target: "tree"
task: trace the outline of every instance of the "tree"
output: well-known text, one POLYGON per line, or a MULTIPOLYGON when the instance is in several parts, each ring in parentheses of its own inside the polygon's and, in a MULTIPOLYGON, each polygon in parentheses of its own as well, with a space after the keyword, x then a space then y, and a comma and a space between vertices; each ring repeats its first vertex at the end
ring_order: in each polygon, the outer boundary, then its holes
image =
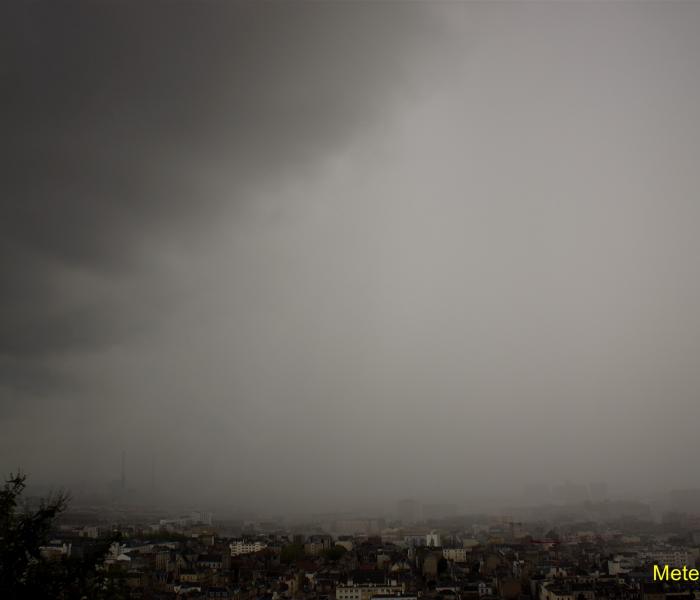
POLYGON ((288 564, 296 560, 298 560, 304 557, 305 553, 303 544, 290 544, 285 546, 281 549, 280 560, 283 563, 288 564))
POLYGON ((323 552, 323 557, 328 560, 332 561, 336 561, 340 559, 347 551, 346 547, 341 546, 337 545, 328 549, 323 552))
POLYGON ((40 561, 40 546, 45 544, 55 517, 65 509, 69 499, 67 495, 61 492, 43 501, 36 512, 18 511, 19 499, 26 486, 26 476, 19 473, 15 475, 10 474, 0 494, 0 589, 4 598, 15 590, 30 585, 29 576, 33 566, 40 561))
POLYGON ((41 554, 41 546, 45 545, 57 518, 68 506, 70 496, 64 492, 58 492, 41 501, 37 509, 31 511, 28 506, 20 507, 21 496, 26 486, 26 475, 19 473, 9 475, 0 494, 0 598, 12 600, 37 599, 41 598, 115 600, 127 597, 122 581, 98 569, 114 538, 106 539, 95 547, 91 555, 83 559, 68 558, 57 561, 44 559, 41 554))

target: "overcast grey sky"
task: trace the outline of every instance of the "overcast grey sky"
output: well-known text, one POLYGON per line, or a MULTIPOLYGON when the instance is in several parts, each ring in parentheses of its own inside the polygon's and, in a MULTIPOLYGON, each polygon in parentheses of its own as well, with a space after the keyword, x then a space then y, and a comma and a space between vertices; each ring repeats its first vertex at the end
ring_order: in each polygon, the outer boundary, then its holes
POLYGON ((624 489, 700 485, 693 463, 700 450, 700 168, 700 5, 688 2, 404 3, 74 3, 28 2, 2 7, 2 154, 0 246, 0 469, 24 468, 38 481, 99 483, 118 477, 121 450, 127 451, 129 482, 146 487, 155 455, 160 489, 194 499, 235 497, 242 506, 345 507, 368 498, 466 498, 474 488, 506 493, 528 481, 607 480, 624 489))

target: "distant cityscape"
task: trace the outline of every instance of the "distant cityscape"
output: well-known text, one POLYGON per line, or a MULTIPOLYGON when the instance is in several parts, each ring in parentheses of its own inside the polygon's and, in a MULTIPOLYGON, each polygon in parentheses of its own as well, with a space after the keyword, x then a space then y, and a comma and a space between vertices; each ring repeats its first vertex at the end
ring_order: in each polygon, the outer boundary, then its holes
POLYGON ((179 514, 159 514, 157 509, 114 501, 110 506, 75 505, 61 517, 48 545, 41 547, 42 556, 49 560, 88 556, 94 546, 118 532, 122 541, 112 543, 101 568, 124 579, 133 598, 230 598, 238 600, 541 600, 698 600, 700 585, 693 582, 661 582, 652 580, 653 564, 679 568, 700 565, 700 490, 679 490, 669 493, 667 511, 657 515, 645 502, 610 499, 605 483, 583 484, 566 483, 556 486, 527 486, 524 494, 551 502, 516 509, 512 514, 461 514, 453 504, 424 503, 408 498, 397 501, 390 515, 375 516, 347 513, 310 515, 305 522, 288 518, 246 519, 219 518, 209 510, 195 510, 179 514))
POLYGON ((98 1, 12 0, 3 3, 0 222, 0 600, 700 600, 700 416, 700 0, 570 0, 98 1))

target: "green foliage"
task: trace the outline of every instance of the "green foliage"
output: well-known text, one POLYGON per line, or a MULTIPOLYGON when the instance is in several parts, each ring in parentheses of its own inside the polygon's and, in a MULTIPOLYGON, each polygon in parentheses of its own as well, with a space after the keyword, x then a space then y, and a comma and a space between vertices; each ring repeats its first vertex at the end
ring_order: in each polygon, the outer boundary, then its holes
POLYGON ((281 551, 280 557, 280 561, 286 564, 288 564, 296 560, 303 558, 305 554, 304 547, 302 544, 290 544, 283 547, 281 551))
POLYGON ((340 559, 343 555, 347 553, 347 549, 342 546, 336 545, 331 548, 324 551, 323 553, 323 557, 328 560, 332 561, 336 561, 340 559))
POLYGON ((47 598, 62 600, 76 599, 115 600, 128 597, 122 581, 98 569, 113 539, 106 540, 95 546, 89 556, 84 559, 69 558, 61 560, 46 560, 41 555, 40 547, 46 544, 57 516, 66 509, 70 498, 66 493, 60 492, 42 501, 36 510, 20 509, 20 498, 26 486, 26 476, 20 473, 10 475, 0 493, 0 598, 7 600, 30 600, 47 598))

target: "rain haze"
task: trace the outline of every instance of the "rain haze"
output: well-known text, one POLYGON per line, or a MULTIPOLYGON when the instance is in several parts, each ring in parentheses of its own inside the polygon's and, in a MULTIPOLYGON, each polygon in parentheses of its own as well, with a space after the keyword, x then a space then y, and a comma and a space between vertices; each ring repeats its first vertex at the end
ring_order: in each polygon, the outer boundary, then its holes
POLYGON ((700 451, 700 169, 700 4, 678 2, 547 3, 75 3, 25 2, 2 7, 2 156, 0 242, 0 465, 5 473, 20 467, 38 483, 99 490, 120 477, 122 452, 133 490, 156 488, 161 498, 267 511, 344 510, 411 497, 442 502, 492 496, 514 499, 528 482, 607 481, 620 493, 644 495, 656 490, 700 486, 694 460, 700 451))

